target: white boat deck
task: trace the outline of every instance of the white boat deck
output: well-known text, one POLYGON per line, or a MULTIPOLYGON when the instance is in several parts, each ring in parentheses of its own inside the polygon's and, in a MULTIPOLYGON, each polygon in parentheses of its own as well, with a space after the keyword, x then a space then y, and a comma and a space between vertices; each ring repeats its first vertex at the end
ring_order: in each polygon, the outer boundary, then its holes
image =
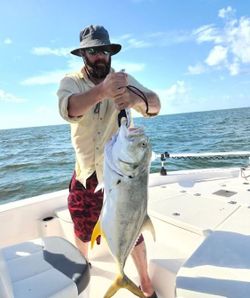
MULTIPOLYGON (((237 177, 209 178, 201 182, 196 182, 191 180, 162 185, 150 188, 150 193, 149 208, 151 216, 179 228, 205 237, 200 247, 192 252, 190 256, 187 260, 179 269, 177 273, 176 291, 177 297, 194 298, 213 298, 217 297, 238 298, 250 298, 250 258, 249 254, 250 244, 250 181, 240 176, 237 177)), ((185 238, 183 244, 179 243, 179 247, 186 247, 185 238)), ((187 252, 187 248, 183 249, 187 252)))
POLYGON ((229 217, 241 207, 250 208, 250 181, 240 177, 235 177, 233 178, 212 178, 199 182, 190 181, 179 183, 163 184, 149 189, 149 213, 153 216, 170 223, 205 236, 211 230, 215 230, 229 217))
MULTIPOLYGON (((149 272, 159 298, 250 298, 250 290, 250 178, 242 178, 240 169, 233 168, 231 169, 188 171, 179 171, 175 173, 171 173, 166 177, 155 174, 150 175, 149 200, 149 214, 153 222, 156 232, 156 242, 154 243, 151 235, 144 233, 146 242, 149 264, 149 272)), ((0 245, 6 245, 40 236, 56 235, 65 237, 73 243, 72 224, 67 212, 66 202, 67 190, 46 196, 46 195, 0 206, 0 222, 6 222, 9 218, 13 218, 13 228, 10 224, 8 231, 4 230, 0 237, 0 245), (40 220, 47 216, 54 216, 52 220, 45 223, 40 220), (17 225, 20 231, 26 231, 22 236, 16 229, 17 225)), ((109 253, 104 241, 101 246, 95 246, 89 258, 92 264, 91 275, 91 281, 88 289, 90 298, 101 298, 109 287, 115 276, 116 268, 112 258, 109 253)), ((137 273, 130 257, 125 268, 126 275, 139 285, 137 273)), ((128 298, 136 297, 126 290, 122 289, 115 294, 114 298, 128 298)), ((242 174, 246 177, 250 174, 249 169, 242 174)))

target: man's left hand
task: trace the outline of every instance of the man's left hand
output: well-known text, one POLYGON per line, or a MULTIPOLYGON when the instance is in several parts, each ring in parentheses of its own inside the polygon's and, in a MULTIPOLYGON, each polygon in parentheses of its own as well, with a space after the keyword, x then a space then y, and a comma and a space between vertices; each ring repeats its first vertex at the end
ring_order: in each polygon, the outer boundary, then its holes
POLYGON ((132 107, 136 104, 137 100, 136 100, 135 96, 131 96, 131 92, 126 88, 126 91, 121 95, 114 98, 114 102, 117 109, 120 110, 127 108, 131 108, 132 107))

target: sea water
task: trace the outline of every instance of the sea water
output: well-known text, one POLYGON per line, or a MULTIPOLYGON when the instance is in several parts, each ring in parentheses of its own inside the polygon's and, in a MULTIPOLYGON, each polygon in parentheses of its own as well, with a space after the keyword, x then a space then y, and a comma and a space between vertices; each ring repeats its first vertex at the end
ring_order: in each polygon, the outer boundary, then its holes
MULTIPOLYGON (((61 125, 14 129, 0 130, 0 203, 18 200, 67 188, 74 168, 74 151, 71 145, 69 124, 61 125)), ((172 153, 183 153, 241 151, 250 151, 250 108, 234 109, 158 116, 153 118, 134 118, 135 125, 144 127, 152 145, 153 151, 159 154, 167 152, 172 153)), ((184 169, 215 167, 246 166, 249 159, 211 160, 179 160, 169 159, 166 166, 168 171, 184 169)), ((157 160, 152 163, 151 172, 159 172, 161 167, 161 161, 157 160)))

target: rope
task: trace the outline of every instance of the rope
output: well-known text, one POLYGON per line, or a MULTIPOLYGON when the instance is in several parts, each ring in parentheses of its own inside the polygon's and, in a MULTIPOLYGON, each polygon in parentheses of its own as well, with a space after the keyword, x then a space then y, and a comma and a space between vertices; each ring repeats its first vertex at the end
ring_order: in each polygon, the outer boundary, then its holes
POLYGON ((250 158, 250 151, 238 151, 236 152, 217 152, 197 153, 183 153, 171 154, 167 152, 164 153, 156 156, 162 160, 166 160, 167 158, 178 159, 199 160, 197 159, 210 160, 234 159, 237 159, 250 158))

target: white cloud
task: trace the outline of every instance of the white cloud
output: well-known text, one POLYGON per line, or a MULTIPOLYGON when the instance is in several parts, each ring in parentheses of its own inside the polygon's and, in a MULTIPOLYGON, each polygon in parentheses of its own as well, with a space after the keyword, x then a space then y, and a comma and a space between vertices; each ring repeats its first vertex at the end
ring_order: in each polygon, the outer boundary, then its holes
POLYGON ((234 76, 239 74, 240 70, 240 65, 236 59, 235 61, 227 66, 231 75, 234 76))
POLYGON ((194 100, 191 97, 191 90, 189 86, 183 81, 178 81, 171 86, 165 89, 163 89, 155 90, 158 95, 159 95, 161 102, 161 114, 167 114, 185 112, 190 111, 190 109, 194 108, 193 105, 194 100))
POLYGON ((7 45, 12 44, 12 40, 9 38, 5 38, 3 42, 5 42, 3 43, 7 45))
POLYGON ((176 44, 178 44, 189 41, 194 39, 194 36, 187 31, 180 30, 178 31, 174 30, 172 31, 165 32, 159 31, 161 32, 146 33, 142 36, 139 37, 139 38, 130 33, 125 34, 119 37, 112 40, 113 42, 122 44, 123 48, 123 51, 140 48, 163 47, 170 46, 176 44))
POLYGON ((228 8, 223 8, 219 10, 218 15, 218 17, 223 18, 229 18, 234 15, 235 11, 231 6, 226 7, 228 8))
MULTIPOLYGON (((230 75, 237 75, 243 72, 243 68, 245 65, 250 63, 250 18, 248 17, 233 18, 236 11, 229 6, 220 10, 219 11, 218 16, 224 20, 224 27, 219 28, 212 24, 203 26, 194 31, 193 34, 196 38, 196 40, 199 44, 205 42, 212 43, 212 47, 208 55, 204 60, 204 63, 211 68, 222 69, 228 70, 230 75)), ((192 73, 192 69, 189 68, 189 73, 192 73)))
POLYGON ((54 84, 58 84, 63 77, 64 77, 66 73, 65 70, 55 70, 57 71, 49 72, 45 73, 41 75, 31 77, 26 79, 21 82, 21 85, 43 85, 54 84))
POLYGON ((130 73, 134 73, 143 71, 145 68, 145 64, 141 63, 135 63, 117 60, 113 60, 115 61, 112 61, 112 65, 115 70, 118 71, 122 69, 125 69, 125 72, 130 73))
POLYGON ((143 41, 144 40, 138 40, 134 38, 131 38, 127 40, 128 44, 129 47, 134 48, 142 48, 151 47, 152 45, 151 43, 143 41))
POLYGON ((208 56, 205 61, 209 66, 213 66, 226 62, 228 49, 222 46, 218 45, 211 50, 208 56))
POLYGON ((204 65, 200 63, 197 64, 193 66, 188 66, 188 73, 192 75, 197 75, 205 72, 206 70, 204 65))
POLYGON ((118 43, 122 44, 123 48, 123 51, 125 51, 129 49, 138 48, 146 48, 154 46, 150 40, 148 41, 140 39, 135 38, 132 34, 128 33, 129 34, 125 34, 118 38, 113 40, 114 43, 118 43))
POLYGON ((58 84, 63 77, 68 73, 78 70, 82 67, 83 61, 79 58, 72 57, 67 61, 68 67, 60 70, 56 70, 48 72, 44 72, 43 74, 39 75, 35 75, 31 77, 27 78, 20 82, 22 86, 23 85, 41 85, 58 84))
POLYGON ((193 34, 196 38, 197 43, 210 42, 218 43, 222 42, 222 38, 220 30, 213 25, 211 24, 209 25, 205 25, 193 31, 193 34))
MULTIPOLYGON (((192 103, 192 99, 190 99, 190 90, 189 88, 184 81, 178 81, 171 86, 165 89, 154 89, 154 90, 158 95, 160 99, 161 103, 161 110, 160 114, 168 114, 184 112, 189 111, 190 105, 192 103)), ((135 117, 141 116, 140 114, 136 112, 132 109, 132 115, 135 117)))
POLYGON ((177 81, 176 83, 169 88, 162 91, 162 96, 163 94, 165 98, 173 100, 174 99, 177 97, 182 96, 187 93, 187 88, 184 82, 185 81, 177 81))
MULTIPOLYGON (((190 98, 190 91, 188 87, 184 81, 177 81, 177 82, 168 88, 155 90, 159 97, 161 102, 161 110, 160 114, 168 114, 184 112, 189 111, 190 105, 193 102, 190 98)), ((132 114, 135 118, 142 115, 136 112, 132 109, 132 114)))
POLYGON ((250 63, 250 18, 248 18, 242 17, 236 25, 231 28, 230 33, 230 43, 232 54, 239 58, 239 60, 243 63, 250 63))
MULTIPOLYGON (((21 81, 21 85, 39 85, 58 84, 60 81, 65 75, 65 74, 79 70, 82 66, 83 64, 82 59, 73 57, 67 61, 68 67, 65 69, 52 71, 50 72, 46 72, 40 75, 36 75, 25 79, 21 81)), ((145 64, 141 63, 124 62, 117 60, 112 61, 112 65, 116 71, 118 71, 122 69, 124 69, 129 73, 134 73, 143 71, 145 68, 145 64)))
POLYGON ((71 48, 54 48, 54 49, 47 47, 34 47, 36 48, 32 48, 31 53, 35 55, 42 56, 48 55, 63 56, 68 56, 70 54, 71 48))
POLYGON ((16 96, 1 89, 0 90, 0 102, 17 103, 22 103, 27 101, 26 99, 16 96))
POLYGON ((156 90, 156 92, 159 96, 161 98, 161 102, 171 101, 175 101, 185 97, 188 93, 188 89, 184 81, 177 81, 176 83, 169 87, 170 88, 164 89, 156 90))

